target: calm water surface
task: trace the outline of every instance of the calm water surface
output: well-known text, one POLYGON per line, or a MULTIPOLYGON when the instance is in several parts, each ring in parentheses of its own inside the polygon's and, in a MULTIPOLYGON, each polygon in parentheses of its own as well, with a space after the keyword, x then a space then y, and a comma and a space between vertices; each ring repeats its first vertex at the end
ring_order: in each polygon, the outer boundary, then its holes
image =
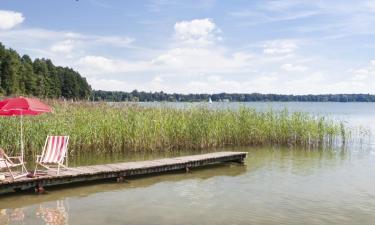
MULTIPOLYGON (((363 143, 350 146, 346 149, 322 150, 292 149, 269 147, 258 148, 254 147, 227 149, 228 150, 249 151, 249 156, 243 166, 233 163, 196 170, 189 173, 172 173, 159 176, 131 179, 124 183, 116 183, 112 181, 79 186, 69 186, 63 189, 49 188, 47 194, 38 196, 30 193, 0 197, 0 224, 303 224, 375 224, 375 150, 370 139, 363 143)), ((326 115, 346 121, 349 125, 360 124, 374 130, 375 118, 375 104, 351 103, 251 103, 259 109, 267 109, 271 104, 274 109, 286 107, 291 110, 300 110, 326 115)), ((128 161, 167 157, 188 154, 197 154, 202 152, 184 152, 141 154, 127 154, 123 156, 89 157, 81 157, 74 163, 83 165, 116 161, 128 161)), ((214 104, 208 107, 230 107, 235 109, 239 104, 220 106, 214 104)))

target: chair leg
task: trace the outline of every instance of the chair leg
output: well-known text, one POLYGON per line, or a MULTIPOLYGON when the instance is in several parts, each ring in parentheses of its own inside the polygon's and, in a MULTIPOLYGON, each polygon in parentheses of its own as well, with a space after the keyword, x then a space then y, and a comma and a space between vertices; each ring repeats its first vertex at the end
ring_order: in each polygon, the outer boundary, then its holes
POLYGON ((48 170, 53 170, 51 168, 43 164, 38 164, 48 170))
POLYGON ((71 169, 67 167, 67 166, 63 164, 59 164, 60 166, 66 169, 71 169))
POLYGON ((37 171, 38 164, 37 162, 35 167, 33 176, 35 176, 37 171))
POLYGON ((36 165, 34 171, 34 177, 36 174, 38 166, 40 166, 46 169, 47 170, 53 170, 51 168, 47 166, 40 163, 36 163, 36 165))
POLYGON ((8 165, 7 168, 10 173, 13 180, 15 180, 15 177, 12 171, 8 165))
POLYGON ((24 163, 23 162, 22 166, 26 174, 28 174, 28 171, 24 163))

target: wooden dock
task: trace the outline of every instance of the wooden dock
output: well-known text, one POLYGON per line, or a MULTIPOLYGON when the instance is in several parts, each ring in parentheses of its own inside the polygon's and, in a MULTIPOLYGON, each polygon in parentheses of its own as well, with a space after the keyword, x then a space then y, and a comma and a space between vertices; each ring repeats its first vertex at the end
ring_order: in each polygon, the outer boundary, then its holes
POLYGON ((228 162, 238 162, 242 163, 247 156, 247 152, 216 152, 206 154, 160 159, 155 160, 131 162, 99 165, 91 166, 86 166, 76 167, 71 170, 62 170, 59 175, 52 171, 44 175, 32 178, 27 178, 27 177, 14 180, 14 181, 10 178, 0 181, 0 194, 12 192, 16 190, 25 190, 35 188, 39 189, 50 186, 56 186, 66 184, 91 181, 114 178, 120 181, 126 178, 135 176, 148 175, 181 170, 190 170, 199 167, 228 162))

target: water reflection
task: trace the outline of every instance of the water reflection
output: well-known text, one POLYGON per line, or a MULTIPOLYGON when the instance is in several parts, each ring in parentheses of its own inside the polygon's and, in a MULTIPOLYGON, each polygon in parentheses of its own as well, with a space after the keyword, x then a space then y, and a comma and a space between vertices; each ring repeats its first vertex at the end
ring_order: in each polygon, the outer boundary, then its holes
POLYGON ((67 207, 64 205, 67 204, 64 200, 60 200, 52 202, 44 203, 34 207, 23 209, 25 208, 3 209, 0 210, 0 224, 3 225, 29 224, 33 224, 38 223, 36 224, 55 225, 68 225, 68 212, 67 207), (27 216, 24 215, 27 213, 27 216))
POLYGON ((0 212, 0 223, 1 225, 14 224, 25 224, 23 223, 25 216, 22 208, 16 208, 14 209, 1 209, 0 212))
MULTIPOLYGON (((175 191, 180 192, 182 196, 194 196, 199 202, 200 196, 206 196, 211 190, 197 189, 193 186, 177 185, 181 181, 191 183, 190 181, 202 181, 216 177, 237 176, 246 173, 246 166, 235 163, 228 163, 223 165, 206 167, 206 168, 194 170, 189 173, 172 173, 159 176, 145 177, 141 177, 128 180, 123 183, 115 183, 114 181, 100 182, 96 182, 86 185, 69 185, 62 188, 48 188, 49 192, 43 195, 37 195, 30 193, 22 195, 16 194, 0 197, 0 208, 5 208, 1 210, 0 224, 19 224, 15 222, 22 224, 25 220, 27 224, 39 224, 58 225, 69 224, 69 200, 79 198, 90 199, 92 195, 95 200, 97 194, 101 195, 107 193, 118 193, 125 190, 148 188, 163 182, 176 183, 175 191), (26 217, 23 211, 26 210, 26 217)), ((96 207, 100 207, 100 199, 96 207)), ((135 204, 130 201, 129 204, 135 204)))
POLYGON ((222 176, 234 177, 246 173, 247 169, 245 165, 234 163, 225 163, 227 164, 208 166, 200 169, 196 169, 188 173, 182 172, 162 174, 158 176, 148 176, 128 179, 123 183, 117 183, 113 180, 93 182, 84 184, 66 185, 63 187, 49 187, 47 194, 39 195, 29 192, 30 193, 25 193, 21 196, 17 193, 6 195, 0 197, 0 208, 16 208, 29 206, 45 202, 60 201, 65 198, 72 197, 86 197, 98 193, 119 191, 131 188, 142 188, 149 187, 162 182, 173 182, 193 180, 205 180, 222 176), (22 201, 19 201, 21 197, 22 201))
MULTIPOLYGON (((13 218, 22 218, 25 224, 102 224, 302 224, 372 224, 375 219, 375 179, 370 179, 375 173, 375 156, 371 150, 351 150, 345 149, 323 150, 312 150, 264 147, 260 148, 230 148, 225 150, 249 151, 245 165, 231 163, 194 170, 190 173, 172 173, 156 176, 133 178, 123 183, 116 183, 112 180, 86 185, 69 185, 62 188, 48 188, 48 193, 44 195, 26 194, 0 197, 1 218, 0 224, 12 224, 23 223, 13 218), (18 216, 10 216, 14 210, 18 216), (81 220, 84 214, 85 220, 81 220)), ((115 156, 119 161, 126 157, 131 157, 130 161, 142 159, 148 156, 135 154, 124 156, 115 156)), ((162 154, 153 156, 160 159, 166 155, 162 154)), ((77 160, 77 164, 86 163, 77 160)), ((191 151, 183 154, 192 154, 191 151)), ((175 152, 167 154, 179 154, 175 152)))
POLYGON ((38 209, 36 213, 36 217, 41 218, 46 225, 68 225, 68 212, 65 207, 63 199, 59 201, 56 201, 56 206, 46 206, 42 204, 40 204, 38 209))

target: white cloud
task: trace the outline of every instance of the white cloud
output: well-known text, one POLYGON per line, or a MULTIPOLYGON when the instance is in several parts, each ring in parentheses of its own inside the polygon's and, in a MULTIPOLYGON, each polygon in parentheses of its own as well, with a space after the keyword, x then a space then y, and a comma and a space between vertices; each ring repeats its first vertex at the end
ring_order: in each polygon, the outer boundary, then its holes
POLYGON ((22 13, 13 11, 0 10, 0 29, 1 29, 5 30, 10 29, 22 23, 24 20, 25 19, 22 13))
MULTIPOLYGON (((253 64, 247 61, 247 65, 228 67, 218 64, 219 68, 212 69, 214 62, 205 69, 188 69, 190 64, 195 64, 195 61, 189 61, 186 67, 179 66, 175 67, 155 65, 149 62, 142 62, 145 64, 120 60, 111 60, 106 58, 92 57, 92 65, 98 66, 92 69, 97 72, 101 70, 98 74, 99 75, 105 70, 114 74, 123 73, 115 78, 108 73, 103 76, 89 76, 89 81, 95 89, 112 90, 125 90, 129 91, 135 89, 147 91, 159 91, 185 93, 206 93, 229 92, 242 93, 259 92, 264 93, 299 94, 340 93, 371 92, 375 87, 375 81, 371 78, 375 73, 375 66, 371 62, 366 66, 357 70, 353 70, 348 74, 343 74, 336 79, 332 78, 329 72, 324 72, 305 70, 302 76, 291 73, 302 69, 297 64, 287 63, 282 64, 284 68, 292 69, 294 71, 288 71, 290 76, 286 76, 281 72, 252 71, 248 70, 243 77, 239 75, 242 70, 252 66, 258 68, 262 64, 257 61, 253 64), (141 71, 137 76, 125 64, 137 65, 138 72, 141 71), (144 77, 140 80, 133 80, 133 78, 138 76, 144 77), (159 75, 152 75, 156 73, 159 75)), ((264 63, 267 68, 274 63, 272 61, 264 63)), ((225 58, 229 63, 234 58, 225 58)))
POLYGON ((163 54, 157 57, 153 62, 157 62, 157 65, 164 66, 164 68, 181 69, 188 71, 210 72, 219 71, 237 70, 239 68, 243 68, 249 65, 249 60, 253 56, 242 53, 236 53, 232 54, 223 49, 205 48, 191 48, 184 47, 180 48, 173 48, 169 50, 163 54))
POLYGON ((138 85, 134 84, 130 84, 130 82, 123 81, 109 78, 103 79, 94 78, 88 77, 88 81, 94 89, 101 90, 111 91, 116 90, 114 91, 128 90, 132 90, 136 89, 140 90, 144 90, 145 89, 141 89, 138 85))
POLYGON ((145 57, 140 60, 131 60, 124 58, 117 58, 100 55, 88 55, 80 57, 77 61, 76 68, 87 76, 98 79, 102 79, 106 77, 115 76, 119 79, 125 79, 137 73, 136 77, 140 74, 161 74, 157 80, 152 80, 154 87, 164 85, 160 79, 166 76, 173 78, 179 77, 185 79, 189 77, 198 77, 215 74, 248 73, 254 71, 253 67, 258 63, 262 63, 263 57, 257 58, 251 53, 239 51, 232 51, 220 45, 214 41, 216 33, 219 29, 211 19, 197 19, 195 20, 178 22, 175 26, 175 36, 178 40, 171 44, 169 48, 160 50, 158 53, 150 57, 145 57))
POLYGON ((365 8, 370 11, 375 12, 375 2, 373 1, 366 1, 366 3, 365 1, 363 5, 364 7, 365 8))
POLYGON ((66 54, 71 53, 74 47, 74 42, 71 40, 66 40, 59 42, 51 46, 50 50, 53 52, 60 53, 64 53, 66 54))
POLYGON ((274 11, 272 12, 284 11, 289 10, 294 8, 299 7, 302 5, 310 4, 310 5, 315 3, 309 3, 309 1, 299 0, 281 0, 283 1, 277 0, 272 0, 270 1, 262 2, 262 4, 260 4, 260 8, 262 8, 268 11, 274 11))
POLYGON ((132 45, 134 39, 126 36, 102 35, 97 35, 80 33, 68 31, 60 31, 35 28, 21 28, 23 29, 0 30, 0 39, 3 44, 10 47, 21 47, 20 54, 28 54, 32 57, 49 58, 53 60, 55 64, 65 66, 74 66, 80 58, 86 55, 93 55, 92 52, 96 52, 100 48, 111 49, 116 48, 117 51, 120 48, 135 49, 136 47, 132 45))
POLYGON ((198 76, 203 73, 225 73, 240 72, 242 73, 251 71, 252 64, 250 60, 254 57, 248 54, 239 52, 231 54, 224 50, 219 50, 203 48, 172 48, 152 59, 146 60, 131 61, 124 59, 116 59, 99 56, 95 56, 91 55, 82 57, 78 60, 78 68, 83 71, 88 75, 93 76, 103 74, 113 74, 137 72, 150 73, 158 72, 159 73, 170 73, 176 76, 185 74, 189 74, 189 76, 198 76))
POLYGON ((329 60, 309 54, 305 47, 311 47, 306 40, 296 39, 279 39, 263 41, 261 40, 252 42, 252 46, 247 48, 236 48, 225 46, 225 41, 219 42, 222 34, 215 20, 206 18, 187 21, 180 21, 170 28, 174 33, 168 40, 174 39, 168 46, 146 51, 136 51, 143 57, 135 56, 127 51, 118 51, 117 47, 126 48, 133 48, 134 39, 126 36, 105 36, 79 33, 68 31, 57 31, 31 28, 23 29, 0 30, 0 38, 8 47, 18 47, 22 50, 34 48, 33 56, 50 58, 58 65, 65 65, 73 67, 86 77, 94 89, 129 91, 135 89, 149 91, 159 91, 187 93, 196 92, 214 93, 219 92, 239 92, 288 93, 300 94, 307 93, 328 93, 366 91, 375 89, 375 60, 362 67, 349 72, 343 68, 345 73, 341 73, 333 64, 338 63, 341 70, 342 65, 339 61, 329 60))
POLYGON ((124 73, 144 71, 149 71, 149 63, 141 61, 133 61, 114 59, 107 58, 102 56, 97 56, 90 55, 82 57, 78 60, 78 68, 87 76, 92 76, 105 74, 109 75, 115 73, 124 73))
POLYGON ((147 82, 135 82, 109 78, 108 77, 104 78, 90 77, 89 76, 88 81, 95 89, 100 90, 105 90, 110 91, 117 90, 115 91, 133 90, 138 89, 136 90, 149 91, 161 91, 161 90, 169 92, 175 91, 175 90, 172 83, 164 80, 160 76, 156 76, 152 78, 147 82))
POLYGON ((129 47, 129 45, 135 40, 132 38, 127 37, 109 36, 90 36, 92 37, 87 37, 87 39, 91 39, 98 43, 103 44, 109 44, 113 46, 122 47, 129 47))
POLYGON ((116 71, 114 70, 119 69, 114 61, 104 57, 100 56, 86 56, 82 58, 79 61, 80 64, 89 68, 93 71, 97 71, 98 70, 101 72, 106 73, 116 71))
POLYGON ((233 92, 268 92, 266 88, 281 92, 279 80, 276 73, 270 71, 281 69, 274 65, 282 65, 284 70, 305 71, 307 68, 293 64, 301 62, 293 53, 297 48, 297 40, 273 40, 267 41, 260 45, 264 49, 264 53, 258 54, 245 51, 234 51, 225 47, 214 41, 216 36, 215 31, 219 29, 212 20, 208 19, 176 22, 175 31, 176 42, 172 43, 167 49, 161 50, 155 56, 138 60, 130 60, 123 58, 106 57, 98 55, 88 55, 80 58, 75 66, 87 76, 95 89, 116 90, 129 90, 134 89, 150 91, 156 91, 161 90, 169 92, 216 92, 220 91, 233 92), (134 81, 139 79, 143 81, 134 81))
POLYGON ((268 41, 264 43, 263 48, 264 46, 263 52, 264 54, 271 55, 284 55, 294 53, 295 50, 297 50, 298 46, 295 40, 273 40, 272 41, 268 41))
POLYGON ((282 69, 289 72, 303 72, 307 70, 308 68, 304 66, 291 64, 290 63, 286 63, 281 66, 281 70, 282 69))
POLYGON ((375 60, 371 60, 367 65, 361 68, 349 70, 349 74, 350 73, 353 75, 352 78, 353 81, 360 81, 368 83, 373 81, 375 77, 375 60))
POLYGON ((177 56, 170 52, 165 52, 167 53, 158 56, 150 62, 155 65, 170 65, 168 66, 177 65, 181 65, 184 63, 177 56))
POLYGON ((236 18, 241 18, 240 22, 238 22, 238 26, 242 27, 247 26, 252 26, 267 23, 272 23, 276 22, 289 21, 303 19, 315 16, 320 14, 320 12, 316 10, 294 11, 291 12, 273 13, 260 12, 252 10, 242 10, 238 11, 230 12, 229 15, 236 18))
POLYGON ((185 10, 190 10, 201 9, 199 10, 205 9, 209 9, 214 5, 216 0, 200 0, 198 4, 191 4, 187 1, 166 0, 148 0, 146 4, 146 8, 152 13, 158 13, 162 11, 172 7, 181 8, 185 10))
POLYGON ((189 21, 185 21, 177 22, 174 26, 175 31, 175 35, 178 40, 179 41, 190 44, 201 44, 205 45, 207 44, 211 44, 218 40, 222 39, 216 35, 220 31, 215 24, 212 19, 206 18, 204 19, 196 19, 189 21))
POLYGON ((67 31, 57 31, 44 29, 34 28, 25 28, 27 29, 5 30, 0 31, 0 38, 5 39, 12 41, 40 43, 44 45, 48 42, 52 42, 52 44, 57 44, 64 41, 68 40, 72 42, 82 42, 83 45, 108 45, 116 47, 129 47, 131 43, 133 43, 135 39, 125 36, 114 36, 110 35, 106 36, 100 35, 85 34, 67 31))

